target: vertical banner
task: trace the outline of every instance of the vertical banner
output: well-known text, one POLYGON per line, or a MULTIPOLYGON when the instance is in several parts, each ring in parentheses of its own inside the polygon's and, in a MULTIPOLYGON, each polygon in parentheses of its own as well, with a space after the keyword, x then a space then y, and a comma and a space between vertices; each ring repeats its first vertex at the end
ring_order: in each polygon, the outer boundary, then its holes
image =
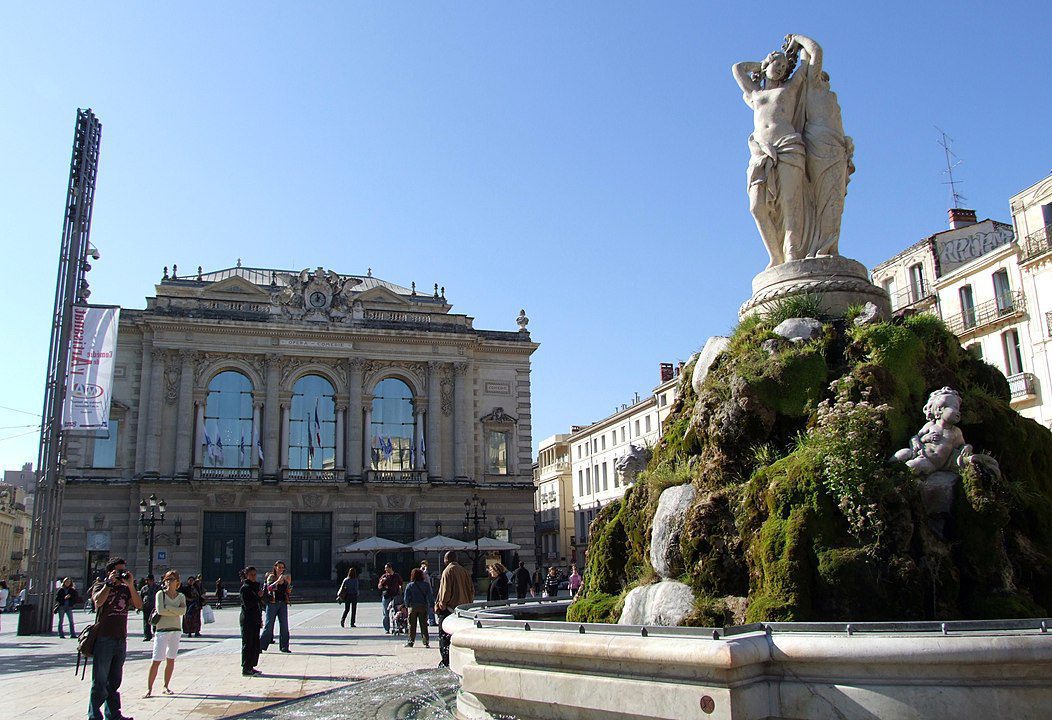
POLYGON ((73 306, 73 321, 70 338, 70 351, 62 418, 62 429, 67 430, 107 429, 112 395, 112 386, 118 329, 119 307, 78 306, 73 306))

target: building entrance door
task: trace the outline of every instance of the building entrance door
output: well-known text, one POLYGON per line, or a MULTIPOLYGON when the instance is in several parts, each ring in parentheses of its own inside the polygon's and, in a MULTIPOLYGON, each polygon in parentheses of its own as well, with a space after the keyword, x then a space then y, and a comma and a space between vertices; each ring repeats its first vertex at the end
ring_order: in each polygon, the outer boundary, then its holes
POLYGON ((214 583, 217 578, 222 578, 227 588, 235 588, 240 586, 238 573, 244 567, 245 533, 246 524, 244 512, 205 512, 203 521, 201 575, 206 587, 214 583))
POLYGON ((332 553, 332 513, 319 513, 297 512, 292 515, 291 571, 293 582, 327 582, 331 580, 333 568, 332 553))

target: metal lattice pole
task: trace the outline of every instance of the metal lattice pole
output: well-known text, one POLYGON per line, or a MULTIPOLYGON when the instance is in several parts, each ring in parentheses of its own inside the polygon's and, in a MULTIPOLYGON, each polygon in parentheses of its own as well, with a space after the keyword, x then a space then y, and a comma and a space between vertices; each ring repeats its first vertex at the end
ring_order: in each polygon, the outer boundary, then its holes
POLYGON ((52 621, 51 598, 57 566, 59 525, 66 458, 62 418, 68 363, 73 304, 86 299, 85 272, 102 126, 91 110, 78 110, 74 138, 60 251, 43 406, 37 467, 36 495, 30 546, 28 603, 31 607, 29 614, 20 618, 18 634, 50 634, 52 621))

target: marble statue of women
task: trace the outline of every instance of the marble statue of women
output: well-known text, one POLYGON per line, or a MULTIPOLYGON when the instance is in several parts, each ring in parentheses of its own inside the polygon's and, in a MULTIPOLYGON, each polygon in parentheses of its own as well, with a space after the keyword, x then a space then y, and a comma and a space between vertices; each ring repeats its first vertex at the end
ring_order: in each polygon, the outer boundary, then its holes
POLYGON ((851 170, 852 141, 844 135, 839 106, 822 69, 822 49, 816 42, 802 35, 788 35, 782 51, 771 52, 762 62, 741 62, 733 67, 733 75, 743 91, 744 100, 754 111, 754 130, 749 139, 748 192, 751 212, 770 256, 769 268, 789 261, 824 255, 836 255, 847 178, 851 170))
MULTIPOLYGON (((810 186, 809 195, 814 204, 810 230, 811 239, 807 256, 837 255, 842 215, 850 174, 854 172, 852 139, 844 133, 840 108, 835 94, 830 90, 828 74, 821 70, 821 49, 814 46, 818 56, 817 63, 813 57, 809 60, 808 85, 805 94, 805 119, 803 131, 806 153, 807 180, 810 186)), ((801 56, 810 54, 805 45, 801 56)))

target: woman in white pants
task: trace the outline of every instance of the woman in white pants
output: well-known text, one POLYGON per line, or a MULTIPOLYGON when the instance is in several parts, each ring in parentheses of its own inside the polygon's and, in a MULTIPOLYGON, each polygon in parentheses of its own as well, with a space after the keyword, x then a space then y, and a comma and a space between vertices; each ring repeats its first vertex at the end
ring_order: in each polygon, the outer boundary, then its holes
POLYGON ((186 611, 186 596, 178 592, 180 585, 180 577, 177 571, 171 570, 164 575, 162 582, 162 589, 157 592, 155 597, 153 650, 152 661, 148 674, 148 688, 144 697, 152 697, 152 688, 162 660, 166 661, 164 676, 164 693, 171 695, 170 683, 173 673, 181 635, 181 620, 186 611))

